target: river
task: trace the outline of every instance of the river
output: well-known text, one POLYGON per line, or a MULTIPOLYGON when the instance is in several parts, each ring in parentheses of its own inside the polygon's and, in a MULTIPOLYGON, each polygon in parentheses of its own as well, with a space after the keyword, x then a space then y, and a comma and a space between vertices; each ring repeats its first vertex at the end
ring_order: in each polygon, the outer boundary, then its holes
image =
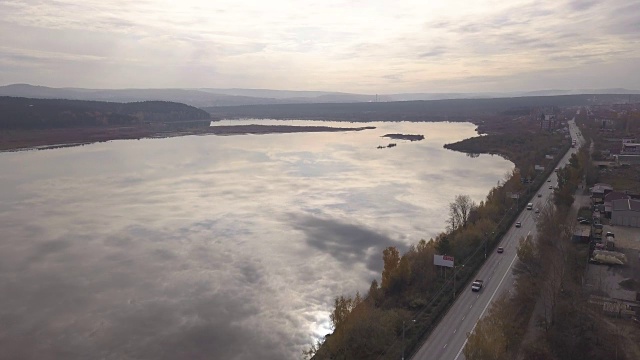
POLYGON ((475 136, 474 125, 467 123, 415 123, 411 122, 347 123, 259 120, 269 124, 344 126, 377 126, 373 129, 356 132, 183 137, 105 142, 77 147, 0 153, 0 345, 4 358, 127 359, 297 359, 314 338, 330 332, 329 314, 334 296, 367 290, 372 279, 380 279, 382 249, 394 245, 403 251, 423 238, 428 239, 444 229, 448 205, 457 194, 468 194, 478 203, 514 165, 498 156, 471 157, 443 149, 443 144, 475 136), (386 133, 423 134, 426 139, 414 142, 381 138, 386 133), (393 148, 376 149, 396 142, 393 148))

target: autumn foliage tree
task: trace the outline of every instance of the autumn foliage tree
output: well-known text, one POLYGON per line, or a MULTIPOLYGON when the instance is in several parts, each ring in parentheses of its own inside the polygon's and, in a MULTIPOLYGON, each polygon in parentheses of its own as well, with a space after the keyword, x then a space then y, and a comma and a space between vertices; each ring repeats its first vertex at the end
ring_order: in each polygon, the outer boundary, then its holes
POLYGON ((505 334, 505 323, 511 320, 504 317, 505 313, 500 311, 502 306, 506 305, 507 300, 504 298, 499 298, 491 308, 487 316, 479 320, 472 333, 468 334, 468 341, 463 351, 464 355, 467 360, 499 360, 506 359, 507 337, 505 334))
POLYGON ((331 314, 330 319, 332 323, 333 328, 336 329, 342 326, 346 320, 349 315, 356 306, 360 304, 362 300, 358 292, 354 298, 346 297, 342 295, 334 299, 334 309, 331 314))
POLYGON ((383 260, 384 268, 383 266, 381 286, 382 290, 387 290, 391 288, 394 273, 398 267, 400 263, 400 255, 398 250, 394 247, 389 247, 383 250, 383 260))
POLYGON ((396 294, 400 292, 404 286, 409 284, 411 277, 411 266, 409 257, 405 256, 401 257, 396 247, 388 247, 383 252, 383 260, 384 266, 382 274, 382 282, 381 286, 382 290, 389 294, 396 294))

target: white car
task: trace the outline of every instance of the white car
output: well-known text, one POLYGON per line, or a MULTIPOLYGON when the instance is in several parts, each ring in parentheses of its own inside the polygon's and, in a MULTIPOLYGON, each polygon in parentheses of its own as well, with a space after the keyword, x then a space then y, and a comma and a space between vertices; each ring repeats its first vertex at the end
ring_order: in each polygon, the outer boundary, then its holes
POLYGON ((483 280, 478 280, 477 278, 472 284, 471 288, 473 292, 479 292, 483 285, 483 280))

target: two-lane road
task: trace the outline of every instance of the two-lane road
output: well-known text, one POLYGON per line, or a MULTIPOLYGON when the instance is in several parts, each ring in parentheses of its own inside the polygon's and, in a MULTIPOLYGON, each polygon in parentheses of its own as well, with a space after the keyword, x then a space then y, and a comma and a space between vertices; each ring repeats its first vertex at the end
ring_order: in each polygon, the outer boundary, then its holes
MULTIPOLYGON (((492 301, 501 295, 503 291, 510 289, 514 281, 511 270, 517 258, 516 251, 520 238, 532 233, 530 228, 535 228, 535 214, 532 209, 521 213, 519 220, 522 224, 521 228, 512 227, 503 238, 500 244, 504 249, 503 254, 495 253, 488 254, 488 259, 475 278, 484 280, 483 288, 478 292, 472 292, 469 286, 459 294, 456 301, 425 343, 412 359, 463 359, 462 350, 467 338, 467 333, 471 332, 477 322, 486 312, 492 301)), ((542 198, 538 198, 541 203, 548 195, 542 198)))
MULTIPOLYGON (((512 290, 514 279, 511 269, 517 260, 516 250, 521 238, 528 235, 535 236, 537 215, 535 209, 541 209, 550 199, 554 190, 548 188, 557 186, 557 176, 554 171, 538 192, 541 196, 536 195, 532 201, 533 209, 522 211, 517 220, 521 223, 521 227, 512 226, 501 240, 499 246, 504 247, 504 252, 500 254, 495 252, 487 254, 487 260, 475 277, 484 281, 483 288, 478 292, 472 292, 470 286, 461 291, 453 305, 419 350, 414 354, 413 359, 454 360, 464 359, 462 352, 467 340, 467 334, 471 332, 480 318, 485 315, 493 300, 497 299, 503 292, 512 290)), ((575 153, 582 143, 582 138, 579 133, 574 120, 568 122, 572 139, 577 139, 577 146, 569 151, 559 163, 560 167, 566 165, 572 153, 575 153)))

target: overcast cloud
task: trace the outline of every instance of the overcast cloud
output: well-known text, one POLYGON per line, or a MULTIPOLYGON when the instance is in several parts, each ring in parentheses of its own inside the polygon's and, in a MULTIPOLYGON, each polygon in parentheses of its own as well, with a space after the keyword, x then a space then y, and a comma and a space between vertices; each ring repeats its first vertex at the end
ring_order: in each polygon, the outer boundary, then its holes
POLYGON ((640 80, 637 70, 640 66, 640 2, 624 0, 598 1, 567 0, 555 1, 470 1, 314 0, 298 1, 186 0, 178 2, 156 1, 38 0, 16 1, 0 1, 0 84, 27 83, 59 87, 67 86, 100 88, 149 87, 231 87, 345 91, 369 93, 435 91, 489 91, 620 87, 635 88, 640 80))

